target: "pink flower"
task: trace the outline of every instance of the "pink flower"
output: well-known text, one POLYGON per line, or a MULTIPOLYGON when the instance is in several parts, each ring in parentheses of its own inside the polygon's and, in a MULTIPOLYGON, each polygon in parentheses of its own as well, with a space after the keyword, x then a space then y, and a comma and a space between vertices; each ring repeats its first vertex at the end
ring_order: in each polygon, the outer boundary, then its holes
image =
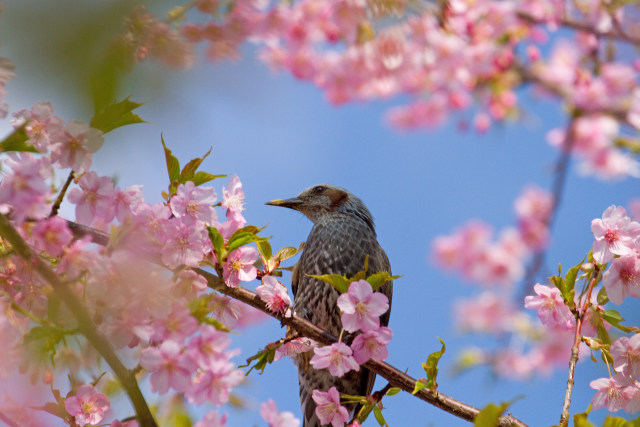
POLYGON ((196 368, 195 364, 190 357, 182 352, 183 346, 174 341, 165 341, 158 347, 153 347, 142 350, 140 357, 140 365, 145 369, 152 372, 150 382, 152 391, 162 394, 167 393, 170 387, 182 392, 186 391, 189 387, 191 383, 191 376, 196 368))
POLYGON ((196 331, 198 327, 198 322, 191 314, 189 309, 176 301, 171 304, 171 312, 165 317, 155 320, 152 326, 153 330, 152 341, 158 342, 167 340, 171 340, 181 344, 184 343, 185 339, 196 331))
POLYGON ((529 296, 525 297, 525 308, 537 310, 539 318, 544 325, 551 327, 557 326, 567 330, 575 327, 575 318, 569 309, 565 304, 560 294, 560 290, 556 288, 551 288, 537 283, 534 287, 537 296, 529 296))
POLYGON ((203 228, 197 227, 195 225, 189 226, 174 218, 168 222, 167 227, 165 231, 166 237, 162 251, 162 261, 170 268, 176 268, 182 265, 194 267, 203 259, 204 255, 205 232, 203 228))
POLYGON ((601 378, 590 382, 590 387, 597 390, 592 400, 592 409, 595 410, 605 407, 611 412, 615 412, 626 407, 629 402, 631 397, 630 392, 634 392, 632 388, 634 382, 632 379, 621 374, 616 374, 611 378, 601 378))
POLYGON ((63 168, 70 168, 79 175, 88 171, 91 165, 92 161, 91 155, 100 149, 104 142, 104 137, 100 130, 92 128, 87 124, 83 122, 74 120, 67 124, 62 137, 53 143, 51 150, 51 158, 52 162, 57 162, 58 167, 63 168))
POLYGON ((626 296, 631 296, 636 298, 640 298, 640 257, 633 255, 617 258, 612 261, 610 266, 604 274, 602 280, 603 284, 607 291, 607 295, 613 303, 620 305, 626 296))
POLYGON ((339 296, 336 303, 343 313, 341 316, 342 324, 346 331, 353 332, 360 330, 364 331, 376 329, 379 325, 379 316, 385 313, 389 308, 388 298, 383 294, 379 292, 373 292, 371 285, 365 279, 350 283, 348 292, 339 296))
POLYGON ((331 387, 326 393, 319 390, 313 390, 312 397, 316 404, 316 412, 321 424, 332 424, 333 427, 343 427, 345 423, 349 420, 349 414, 346 408, 340 405, 340 396, 336 387, 331 387))
POLYGON ((622 337, 611 344, 610 353, 614 360, 613 365, 616 371, 633 378, 640 378, 640 334, 637 333, 630 338, 628 337, 622 337))
POLYGON ((223 187, 223 195, 221 205, 222 208, 227 210, 227 218, 231 221, 242 223, 246 222, 245 221, 241 213, 243 209, 244 201, 244 193, 242 189, 242 183, 236 175, 233 175, 229 180, 228 189, 223 187))
POLYGON ((624 256, 634 254, 635 241, 640 235, 640 224, 630 219, 626 214, 626 210, 623 207, 612 205, 603 212, 602 219, 593 219, 591 225, 591 230, 596 240, 593 245, 593 257, 600 265, 609 262, 616 255, 624 256))
POLYGON ((229 253, 227 260, 223 266, 223 278, 227 286, 231 287, 235 287, 242 281, 250 281, 255 279, 257 275, 257 270, 253 263, 258 259, 258 251, 253 247, 241 247, 229 253))
POLYGON ((231 343, 231 341, 227 334, 218 330, 212 326, 207 324, 202 324, 199 329, 200 333, 189 341, 188 347, 188 351, 192 358, 198 365, 202 369, 207 370, 212 368, 231 343))
POLYGON ((279 413, 276 405, 274 401, 270 399, 267 403, 262 403, 260 411, 261 416, 267 423, 269 427, 297 427, 300 425, 300 421, 290 412, 283 412, 279 413))
POLYGON ((199 221, 211 225, 217 221, 217 214, 212 205, 216 202, 217 196, 214 188, 210 187, 196 187, 193 182, 189 181, 178 186, 176 194, 171 197, 170 204, 171 210, 175 217, 181 218, 184 224, 189 225, 193 224, 199 221))
POLYGON ((465 331, 492 333, 501 333, 511 330, 516 313, 510 299, 496 293, 490 292, 484 292, 479 296, 459 301, 455 305, 455 318, 459 328, 465 331))
POLYGON ((359 364, 362 364, 371 359, 382 361, 387 359, 388 355, 387 345, 391 341, 392 335, 392 330, 386 327, 379 327, 378 329, 366 331, 356 337, 352 343, 351 347, 355 361, 359 364))
POLYGON ((53 114, 53 108, 49 102, 36 102, 33 106, 31 110, 21 110, 13 114, 16 119, 11 124, 16 128, 25 125, 25 130, 29 138, 28 143, 32 144, 39 152, 45 153, 49 152, 50 144, 57 141, 63 137, 64 131, 64 120, 53 114))
POLYGON ((123 422, 120 421, 116 419, 110 425, 110 427, 139 427, 139 424, 137 420, 131 420, 123 422))
POLYGON ((199 405, 207 401, 218 407, 228 402, 231 389, 243 381, 244 375, 242 371, 235 369, 235 365, 222 358, 218 358, 214 364, 206 370, 198 372, 193 381, 191 387, 187 390, 186 395, 190 402, 199 405))
POLYGON ((175 285, 173 294, 178 297, 182 297, 188 300, 195 298, 199 292, 205 291, 208 287, 207 280, 192 270, 182 270, 178 275, 178 279, 175 285))
POLYGON ((19 224, 27 218, 34 219, 44 219, 49 213, 52 207, 47 200, 50 196, 51 190, 47 180, 51 177, 52 168, 48 158, 44 157, 39 158, 30 153, 10 153, 4 163, 3 170, 8 167, 12 172, 5 175, 0 183, 0 212, 6 214, 11 212, 11 218, 19 224))
POLYGON ((225 427, 226 419, 227 421, 228 415, 226 414, 220 416, 217 411, 208 411, 205 415, 201 420, 195 423, 193 427, 225 427))
POLYGON ((91 171, 83 175, 78 181, 79 188, 72 188, 68 194, 68 199, 71 203, 76 204, 76 217, 77 221, 83 224, 90 225, 97 220, 100 220, 107 224, 111 222, 115 215, 115 208, 114 203, 116 195, 113 182, 109 177, 99 177, 95 172, 91 171))
POLYGON ((62 255, 64 248, 68 247, 72 240, 73 236, 67 225, 67 221, 60 217, 56 216, 48 219, 36 222, 31 230, 32 235, 38 249, 42 250, 55 257, 62 255))
POLYGON ((255 289, 257 293, 271 311, 275 313, 284 313, 287 308, 291 305, 291 301, 288 295, 287 289, 273 276, 264 276, 262 279, 262 284, 255 289))
POLYGON ((553 208, 553 197, 551 193, 538 187, 531 186, 531 187, 525 189, 515 202, 515 210, 518 217, 522 219, 527 218, 532 218, 543 222, 547 222, 553 208))
POLYGON ((123 222, 126 217, 131 213, 132 208, 134 208, 139 204, 143 202, 143 195, 141 191, 142 185, 134 185, 122 190, 117 187, 114 203, 115 215, 119 222, 123 222))
POLYGON ((341 377, 347 372, 353 370, 358 371, 360 367, 353 357, 353 352, 350 347, 343 343, 335 343, 329 346, 319 347, 314 348, 314 355, 310 361, 311 365, 316 369, 321 369, 328 368, 331 375, 341 377))
POLYGON ((293 356, 301 353, 305 353, 318 346, 316 342, 308 338, 304 337, 299 337, 285 343, 278 347, 276 351, 274 359, 275 361, 279 360, 284 356, 293 356))
POLYGON ((75 395, 66 398, 64 403, 65 409, 75 419, 75 423, 80 426, 84 426, 88 424, 95 425, 101 422, 104 418, 105 414, 110 408, 110 403, 108 398, 103 394, 97 392, 91 384, 86 384, 79 387, 75 395))
POLYGON ((212 294, 209 307, 214 318, 224 324, 228 329, 234 329, 242 313, 242 309, 240 307, 240 303, 226 296, 216 294, 212 294))

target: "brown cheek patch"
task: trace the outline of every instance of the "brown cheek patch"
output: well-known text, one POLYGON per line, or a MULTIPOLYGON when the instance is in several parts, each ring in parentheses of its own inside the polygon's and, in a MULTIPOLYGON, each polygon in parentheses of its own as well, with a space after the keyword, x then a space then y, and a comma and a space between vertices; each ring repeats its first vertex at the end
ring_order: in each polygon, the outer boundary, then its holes
POLYGON ((337 189, 329 189, 325 191, 325 195, 328 196, 331 202, 330 207, 331 210, 334 210, 340 206, 347 201, 348 197, 347 193, 341 190, 337 189))

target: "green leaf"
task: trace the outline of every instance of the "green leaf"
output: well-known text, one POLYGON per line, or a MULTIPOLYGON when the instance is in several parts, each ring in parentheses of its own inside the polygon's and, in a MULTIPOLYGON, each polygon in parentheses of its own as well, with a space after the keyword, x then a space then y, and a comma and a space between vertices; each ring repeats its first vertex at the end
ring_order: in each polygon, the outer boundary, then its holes
POLYGON ((343 276, 336 274, 330 274, 326 275, 307 275, 307 276, 315 278, 331 285, 341 293, 346 293, 348 290, 348 286, 350 282, 343 276))
POLYGON ((608 322, 613 326, 627 333, 629 332, 633 332, 637 333, 640 332, 640 329, 634 326, 629 326, 621 325, 620 322, 625 320, 620 314, 620 313, 615 310, 608 310, 601 314, 603 319, 608 322))
POLYGON ((496 404, 491 403, 483 408, 474 419, 474 427, 494 427, 498 425, 498 421, 500 417, 504 412, 511 404, 511 402, 504 402, 499 406, 494 405, 496 404))
POLYGON ((230 252, 243 246, 255 241, 266 240, 266 238, 258 236, 250 232, 243 232, 245 233, 235 234, 229 239, 228 244, 228 251, 230 252))
POLYGON ((299 252, 299 248, 291 247, 286 247, 281 249, 277 252, 275 256, 276 260, 280 261, 281 262, 290 258, 294 256, 299 252))
POLYGON ((197 170, 201 164, 208 156, 211 152, 212 148, 211 147, 203 157, 199 158, 195 158, 188 162, 184 167, 180 173, 179 181, 182 183, 186 183, 188 181, 193 181, 195 174, 197 170))
POLYGON ((417 380, 413 390, 412 393, 414 395, 427 386, 427 379, 422 378, 417 380))
POLYGON ((214 175, 207 172, 201 171, 197 171, 193 176, 192 182, 193 181, 195 185, 195 186, 199 186, 203 184, 211 181, 218 178, 223 178, 229 176, 227 175, 214 175))
POLYGON ((175 189, 178 187, 175 183, 179 180, 180 174, 180 167, 178 159, 173 155, 171 150, 167 148, 164 140, 161 134, 161 141, 164 148, 165 156, 170 183, 170 195, 175 194, 175 189))
POLYGON ((602 425, 602 427, 632 427, 633 425, 632 423, 620 417, 618 417, 608 416, 602 425))
POLYGON ((588 411, 583 413, 579 413, 574 415, 573 418, 574 423, 574 427, 595 427, 594 425, 587 420, 588 415, 588 411))
POLYGON ((133 102, 128 97, 121 101, 110 104, 105 107, 91 119, 90 124, 91 127, 98 129, 105 133, 122 126, 139 123, 144 123, 145 121, 132 111, 144 104, 133 102))
POLYGON ((245 367, 249 367, 249 369, 245 375, 249 376, 249 374, 253 369, 260 370, 259 374, 262 374, 267 364, 272 363, 274 359, 276 349, 280 346, 276 345, 268 345, 266 348, 260 351, 256 354, 246 359, 247 364, 238 366, 241 368, 245 367), (252 365, 250 364, 254 361, 256 362, 252 365))
POLYGON ((371 286, 374 291, 386 283, 393 280, 403 277, 399 275, 395 276, 391 276, 388 272, 378 272, 380 273, 375 273, 366 278, 366 280, 371 286))
POLYGON ((256 242, 256 245, 260 253, 264 259, 268 262, 272 257, 272 248, 268 240, 261 240, 256 242))
POLYGON ((391 387, 386 393, 387 396, 393 396, 397 394, 402 391, 402 389, 398 387, 391 387))
POLYGON ((610 301, 609 300, 605 287, 602 287, 598 293, 597 296, 597 301, 598 305, 603 305, 610 301))
POLYGON ((442 345, 441 350, 430 354, 427 359, 422 365, 427 375, 427 387, 434 391, 437 389, 438 362, 447 349, 444 342, 439 336, 438 338, 442 345))
POLYGON ((379 425, 383 427, 388 427, 388 425, 382 414, 382 413, 378 406, 375 406, 373 409, 374 415, 379 425))
POLYGON ((216 228, 209 226, 207 227, 210 240, 211 241, 219 261, 220 262, 224 254, 225 254, 224 249, 224 238, 216 228))
POLYGON ((38 151, 36 148, 26 142, 29 138, 25 130, 26 124, 16 129, 1 142, 0 143, 0 152, 7 152, 11 151, 16 152, 33 152, 37 153, 38 151))

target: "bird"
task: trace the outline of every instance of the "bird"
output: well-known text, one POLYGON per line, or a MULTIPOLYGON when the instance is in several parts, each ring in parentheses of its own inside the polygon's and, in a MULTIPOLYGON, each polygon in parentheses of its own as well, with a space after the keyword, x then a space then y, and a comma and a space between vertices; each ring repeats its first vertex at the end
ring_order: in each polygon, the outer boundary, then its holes
MULTIPOLYGON (((388 257, 378 242, 373 217, 361 199, 343 188, 326 184, 322 184, 305 189, 295 198, 271 200, 267 205, 286 207, 300 212, 312 221, 313 225, 292 275, 293 307, 295 313, 337 337, 342 333, 342 325, 337 300, 340 294, 334 287, 310 275, 340 274, 348 278, 363 270, 368 256, 367 275, 382 272, 392 273, 388 257)), ((342 393, 352 395, 370 395, 374 384, 375 374, 362 366, 359 371, 350 371, 340 378, 333 377, 327 369, 315 370, 309 363, 311 353, 304 353, 293 357, 298 369, 300 398, 303 418, 303 427, 316 427, 321 425, 315 411, 316 405, 312 398, 313 389, 325 391, 334 386, 342 393)), ((392 280, 378 289, 388 297, 391 308, 392 290, 392 280)), ((390 309, 380 317, 381 326, 388 326, 390 309)), ((349 345, 355 334, 344 333, 341 340, 349 345)), ((346 407, 352 417, 356 409, 354 404, 346 407)))

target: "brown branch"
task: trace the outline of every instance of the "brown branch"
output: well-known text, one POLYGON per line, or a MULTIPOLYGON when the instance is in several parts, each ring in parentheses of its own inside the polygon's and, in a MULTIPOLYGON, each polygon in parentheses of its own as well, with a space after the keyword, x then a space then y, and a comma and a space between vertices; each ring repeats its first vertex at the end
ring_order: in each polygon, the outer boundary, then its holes
MULTIPOLYGON (((600 31, 592 25, 583 22, 577 21, 567 18, 563 18, 554 21, 559 25, 579 31, 590 33, 598 37, 613 39, 618 41, 640 46, 640 36, 627 34, 617 26, 610 31, 600 31)), ((522 12, 517 14, 519 18, 525 21, 536 24, 546 24, 550 23, 548 20, 538 19, 528 14, 522 12)))
MULTIPOLYGON (((272 312, 268 309, 265 302, 255 293, 239 286, 234 288, 228 287, 220 277, 200 268, 192 269, 207 280, 209 287, 223 294, 253 307, 280 321, 282 325, 290 327, 298 332, 301 336, 305 336, 323 344, 330 344, 338 341, 336 337, 295 314, 288 318, 272 312)), ((415 396, 443 410, 468 421, 472 422, 480 410, 470 405, 461 402, 439 392, 435 393, 423 388, 415 396)), ((387 380, 391 385, 412 393, 417 380, 402 372, 396 368, 384 362, 370 360, 364 366, 387 380)), ((101 245, 107 245, 109 238, 108 234, 95 229, 68 221, 68 225, 76 237, 80 238, 86 235, 92 236, 94 242, 101 245)), ((498 426, 502 427, 513 426, 526 427, 526 424, 509 414, 499 419, 498 426)))
POLYGON ((31 249, 13 226, 5 215, 0 215, 0 235, 11 244, 13 250, 29 264, 54 290, 70 311, 78 324, 78 329, 82 333, 109 365, 127 393, 135 409, 138 421, 142 427, 157 427, 156 423, 134 376, 121 362, 107 339, 98 332, 87 311, 69 287, 58 276, 50 267, 50 266, 35 253, 31 249))
POLYGON ((67 190, 73 180, 75 175, 73 170, 71 171, 68 177, 56 199, 53 205, 51 210, 50 217, 56 216, 58 212, 62 203, 67 190))
POLYGON ((599 267, 596 263, 595 265, 584 302, 582 308, 577 312, 576 319, 576 327, 574 341, 571 351, 571 355, 569 363, 569 369, 567 383, 560 421, 560 426, 567 426, 568 422, 572 391, 575 383, 575 368, 579 358, 579 346, 581 342, 581 329, 583 319, 591 303, 591 295, 597 278, 599 274, 599 267))

